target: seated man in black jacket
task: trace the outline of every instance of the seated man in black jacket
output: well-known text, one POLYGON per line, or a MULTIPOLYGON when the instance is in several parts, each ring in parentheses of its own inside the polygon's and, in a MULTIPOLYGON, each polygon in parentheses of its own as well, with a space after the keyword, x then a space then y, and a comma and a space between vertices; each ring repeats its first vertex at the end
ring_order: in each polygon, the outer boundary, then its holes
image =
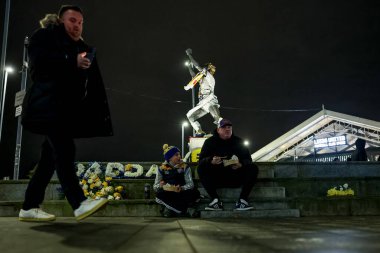
POLYGON ((223 210, 223 204, 218 195, 216 189, 224 187, 232 188, 243 187, 239 199, 236 203, 236 209, 241 211, 253 209, 248 202, 248 197, 256 181, 258 173, 258 167, 253 163, 248 149, 243 144, 242 139, 232 134, 232 122, 226 119, 222 119, 219 123, 214 135, 206 140, 200 153, 198 171, 199 177, 202 184, 211 198, 212 202, 204 209, 209 210, 223 210))

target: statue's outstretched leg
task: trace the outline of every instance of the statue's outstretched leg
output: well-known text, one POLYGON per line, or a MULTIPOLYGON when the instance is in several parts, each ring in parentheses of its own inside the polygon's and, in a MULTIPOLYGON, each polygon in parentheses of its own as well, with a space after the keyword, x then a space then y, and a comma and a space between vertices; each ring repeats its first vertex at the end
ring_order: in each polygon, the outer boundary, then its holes
POLYGON ((199 122, 197 120, 202 117, 206 114, 208 113, 201 108, 202 107, 197 106, 195 107, 189 111, 186 115, 190 123, 194 129, 197 133, 204 133, 201 128, 201 126, 199 122))
POLYGON ((214 124, 216 124, 217 125, 222 118, 220 115, 219 106, 220 105, 211 105, 208 109, 211 115, 214 119, 214 124))

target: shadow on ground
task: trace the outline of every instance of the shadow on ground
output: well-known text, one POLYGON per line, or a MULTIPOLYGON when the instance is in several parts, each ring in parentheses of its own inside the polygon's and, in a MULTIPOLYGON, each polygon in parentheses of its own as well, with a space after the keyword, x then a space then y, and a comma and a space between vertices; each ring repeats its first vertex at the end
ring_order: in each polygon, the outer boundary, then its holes
POLYGON ((92 250, 109 251, 117 249, 121 246, 126 244, 132 237, 144 228, 147 224, 136 225, 128 224, 128 226, 120 224, 110 223, 93 223, 89 222, 73 223, 74 224, 68 223, 56 222, 52 223, 34 226, 30 229, 41 232, 56 234, 62 237, 63 239, 61 243, 66 246, 76 248, 92 250))

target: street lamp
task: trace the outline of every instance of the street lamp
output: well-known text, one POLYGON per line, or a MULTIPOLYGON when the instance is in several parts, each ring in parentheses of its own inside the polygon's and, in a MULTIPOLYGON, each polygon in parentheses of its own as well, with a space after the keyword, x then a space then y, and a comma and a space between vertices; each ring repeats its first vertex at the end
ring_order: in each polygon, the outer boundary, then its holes
POLYGON ((1 100, 2 101, 0 110, 1 108, 0 126, 0 141, 1 143, 2 129, 4 115, 5 103, 6 92, 7 84, 8 74, 14 72, 13 68, 9 67, 5 67, 4 70, 5 74, 4 77, 3 92, 3 96, 1 100))
POLYGON ((249 146, 249 144, 250 144, 248 140, 246 140, 243 142, 244 146, 249 146))
MULTIPOLYGON (((195 89, 194 87, 190 90, 192 90, 192 108, 196 107, 195 106, 195 89)), ((184 64, 185 66, 189 68, 190 65, 191 67, 191 63, 189 61, 185 61, 184 64)), ((193 129, 193 136, 195 136, 195 129, 193 129)))
POLYGON ((181 137, 182 143, 181 141, 182 145, 182 153, 181 155, 183 159, 184 155, 184 128, 188 126, 188 121, 187 123, 186 121, 182 123, 182 139, 181 137))

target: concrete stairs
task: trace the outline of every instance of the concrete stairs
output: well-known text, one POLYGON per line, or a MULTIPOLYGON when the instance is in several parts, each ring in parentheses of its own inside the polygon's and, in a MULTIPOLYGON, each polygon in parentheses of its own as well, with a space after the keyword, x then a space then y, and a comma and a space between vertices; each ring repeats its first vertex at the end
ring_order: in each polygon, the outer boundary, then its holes
MULTIPOLYGON (((225 211, 202 211, 201 218, 221 218, 244 217, 248 218, 271 217, 329 216, 346 215, 380 215, 380 163, 350 162, 352 163, 257 163, 260 169, 258 181, 251 194, 249 201, 256 209, 252 211, 239 212, 233 210, 235 202, 238 198, 241 189, 220 189, 220 195, 225 207, 225 211), (333 186, 342 184, 347 183, 355 192, 355 196, 337 197, 326 197, 326 191, 333 186)), ((160 216, 160 206, 155 203, 153 191, 150 199, 144 199, 144 187, 146 183, 153 185, 153 179, 122 179, 114 181, 126 187, 127 194, 127 200, 111 201, 107 207, 96 214, 98 216, 160 216)), ((17 216, 23 200, 28 180, 8 181, 0 181, 0 216, 17 216)), ((60 185, 57 180, 52 180, 46 191, 43 208, 59 216, 72 216, 73 212, 66 200, 61 200, 57 189, 60 185)), ((195 174, 195 182, 201 193, 207 197, 200 202, 201 210, 210 202, 195 174)), ((142 163, 144 170, 148 170, 152 162, 142 163)))
MULTIPOLYGON (((285 188, 258 182, 257 187, 254 187, 250 196, 250 202, 256 209, 252 211, 239 212, 233 211, 235 202, 238 198, 240 193, 240 189, 220 189, 219 194, 223 200, 225 210, 216 212, 211 211, 201 211, 201 218, 232 217, 300 217, 299 210, 289 208, 285 195, 285 188)), ((147 184, 153 185, 154 179, 115 179, 114 181, 119 185, 123 185, 127 193, 127 199, 116 201, 110 201, 106 208, 96 213, 96 216, 160 216, 160 207, 155 201, 154 191, 151 191, 151 199, 144 199, 144 185, 147 184)), ((21 207, 28 180, 7 181, 0 181, 0 216, 17 216, 18 212, 21 207)), ((58 216, 72 216, 73 212, 66 200, 62 200, 57 188, 61 188, 58 180, 52 180, 45 192, 45 200, 42 206, 46 211, 56 214, 58 216)), ((201 193, 206 197, 200 201, 199 210, 204 210, 204 208, 210 201, 205 190, 200 184, 194 169, 194 181, 201 193)), ((260 169, 259 176, 260 179, 269 179, 274 177, 273 170, 260 169)), ((146 162, 144 163, 137 163, 144 167, 146 172, 153 163, 146 162)))
POLYGON ((272 217, 300 217, 300 213, 298 209, 291 209, 285 198, 285 187, 254 187, 249 197, 249 202, 254 208, 254 210, 246 211, 238 211, 234 210, 236 201, 237 201, 240 195, 240 188, 233 189, 229 188, 217 189, 218 194, 223 202, 224 210, 222 211, 207 211, 203 209, 209 204, 209 198, 204 188, 198 187, 201 194, 207 197, 207 201, 202 201, 200 205, 201 215, 202 218, 225 218, 232 217, 249 218, 272 217))
MULTIPOLYGON (((217 212, 201 211, 201 218, 222 217, 299 217, 299 210, 288 210, 289 206, 285 199, 285 191, 284 187, 254 187, 250 199, 250 203, 255 207, 255 211, 238 212, 233 211, 235 202, 238 198, 240 193, 240 189, 222 189, 218 190, 225 206, 225 210, 217 212)), ((111 201, 105 209, 98 212, 95 216, 160 216, 160 206, 154 201, 154 192, 151 199, 144 199, 144 186, 147 182, 152 185, 154 181, 153 179, 122 179, 116 180, 119 185, 123 185, 127 190, 127 200, 111 201)), ((10 180, 8 181, 0 181, 0 216, 17 216, 18 212, 21 207, 28 180, 24 180, 14 181, 10 180)), ((72 210, 66 200, 61 200, 59 192, 57 190, 60 186, 58 181, 54 180, 49 185, 45 194, 45 200, 42 206, 46 211, 51 212, 59 216, 72 216, 72 210)), ((206 198, 201 200, 199 207, 200 210, 204 210, 204 207, 210 202, 204 189, 200 186, 199 190, 206 198)))

